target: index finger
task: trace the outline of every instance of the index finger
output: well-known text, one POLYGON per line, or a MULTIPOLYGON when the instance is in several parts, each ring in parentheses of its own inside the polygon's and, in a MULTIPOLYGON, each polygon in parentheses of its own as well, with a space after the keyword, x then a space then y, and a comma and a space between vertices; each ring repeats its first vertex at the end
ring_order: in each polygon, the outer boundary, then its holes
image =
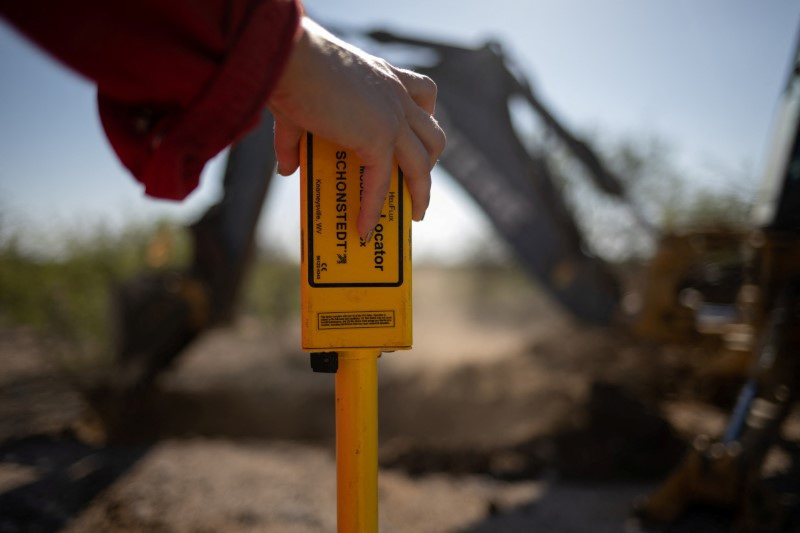
POLYGON ((357 221, 357 229, 362 240, 368 240, 368 236, 379 221, 382 208, 389 190, 394 163, 391 151, 380 154, 373 160, 362 157, 364 165, 363 186, 360 209, 357 221))

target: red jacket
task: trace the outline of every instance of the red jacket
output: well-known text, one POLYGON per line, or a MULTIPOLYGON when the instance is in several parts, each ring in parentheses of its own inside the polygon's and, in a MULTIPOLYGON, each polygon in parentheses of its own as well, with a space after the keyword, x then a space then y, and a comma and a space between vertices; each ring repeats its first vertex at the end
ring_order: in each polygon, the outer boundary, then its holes
POLYGON ((0 14, 57 58, 97 83, 99 112, 108 139, 124 165, 144 184, 147 195, 177 200, 185 198, 197 185, 204 164, 256 124, 287 59, 298 31, 301 9, 299 0, 0 0, 0 14))

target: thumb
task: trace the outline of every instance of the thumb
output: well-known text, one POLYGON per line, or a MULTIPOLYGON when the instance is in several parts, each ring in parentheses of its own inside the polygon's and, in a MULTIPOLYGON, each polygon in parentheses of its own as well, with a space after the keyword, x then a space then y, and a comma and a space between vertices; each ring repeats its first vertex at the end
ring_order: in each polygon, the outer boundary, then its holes
POLYGON ((274 140, 274 146, 278 163, 278 173, 285 176, 292 174, 299 166, 299 144, 304 131, 293 123, 275 115, 274 140))

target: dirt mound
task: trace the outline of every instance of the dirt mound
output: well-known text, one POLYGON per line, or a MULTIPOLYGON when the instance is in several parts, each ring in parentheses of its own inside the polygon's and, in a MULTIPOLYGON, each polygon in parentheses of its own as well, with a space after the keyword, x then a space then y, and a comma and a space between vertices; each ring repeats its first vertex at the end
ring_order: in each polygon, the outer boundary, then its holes
MULTIPOLYGON (((406 532, 620 531, 629 527, 631 503, 651 489, 681 456, 685 440, 700 432, 717 433, 726 410, 698 403, 683 384, 689 362, 676 349, 646 345, 621 332, 579 326, 546 303, 535 287, 518 285, 518 280, 494 280, 479 290, 465 273, 422 271, 415 278, 415 350, 382 355, 379 365, 381 531, 406 532)), ((116 410, 113 395, 101 387, 79 390, 54 361, 50 345, 22 330, 5 328, 0 333, 0 442, 0 531, 335 531, 333 376, 310 371, 308 356, 299 352, 299 332, 295 323, 269 327, 249 316, 235 324, 206 334, 132 406, 116 410), (118 423, 117 443, 103 445, 86 416, 88 400, 118 423)), ((701 531, 725 531, 725 519, 703 518, 701 531)))

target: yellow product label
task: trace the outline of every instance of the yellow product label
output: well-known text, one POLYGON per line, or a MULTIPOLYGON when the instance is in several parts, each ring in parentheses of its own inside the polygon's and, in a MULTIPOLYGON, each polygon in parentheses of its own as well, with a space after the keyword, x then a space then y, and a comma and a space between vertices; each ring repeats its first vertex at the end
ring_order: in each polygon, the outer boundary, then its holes
POLYGON ((411 323, 410 200, 400 169, 395 165, 389 190, 380 217, 369 242, 362 241, 356 228, 363 187, 364 167, 354 153, 308 134, 301 145, 302 292, 303 326, 303 348, 310 350, 330 350, 361 347, 396 349, 411 347, 411 323))

